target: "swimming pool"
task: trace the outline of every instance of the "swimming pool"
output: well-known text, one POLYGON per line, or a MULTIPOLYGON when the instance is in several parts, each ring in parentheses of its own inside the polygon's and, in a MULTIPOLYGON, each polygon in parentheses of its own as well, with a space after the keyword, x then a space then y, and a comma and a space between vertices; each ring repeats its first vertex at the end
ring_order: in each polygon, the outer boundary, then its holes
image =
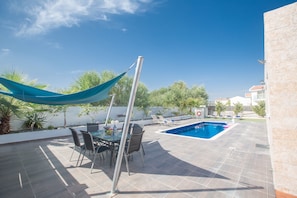
POLYGON ((189 124, 191 125, 182 126, 177 128, 171 129, 164 131, 165 133, 170 134, 185 136, 197 138, 210 139, 222 132, 230 126, 227 123, 223 122, 198 122, 200 123, 189 124))

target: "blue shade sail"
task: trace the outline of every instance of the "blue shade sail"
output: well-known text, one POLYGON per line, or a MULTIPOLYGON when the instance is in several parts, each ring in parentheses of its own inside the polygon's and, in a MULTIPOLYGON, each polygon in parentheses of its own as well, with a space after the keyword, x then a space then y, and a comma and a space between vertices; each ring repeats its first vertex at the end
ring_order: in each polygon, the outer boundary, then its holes
POLYGON ((62 94, 48 91, 22 84, 0 77, 0 83, 8 89, 9 91, 0 90, 0 94, 2 94, 13 97, 22 101, 40 104, 53 105, 81 104, 87 103, 91 103, 106 99, 109 95, 110 89, 127 73, 125 72, 116 77, 104 83, 86 90, 79 92, 71 94, 62 94))

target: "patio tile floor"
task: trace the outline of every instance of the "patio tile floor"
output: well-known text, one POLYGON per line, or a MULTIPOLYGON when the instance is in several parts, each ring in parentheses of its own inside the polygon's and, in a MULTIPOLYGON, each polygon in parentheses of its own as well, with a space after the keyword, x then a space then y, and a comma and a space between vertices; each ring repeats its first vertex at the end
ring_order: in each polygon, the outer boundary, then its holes
MULTIPOLYGON (((139 154, 135 153, 129 164, 131 175, 128 176, 124 160, 121 169, 122 173, 118 185, 119 192, 116 197, 124 198, 128 197, 155 198, 164 198, 223 197, 236 197, 240 198, 259 197, 274 198, 272 171, 265 122, 239 121, 236 126, 215 140, 205 140, 181 137, 156 133, 159 129, 165 129, 170 126, 151 125, 146 126, 143 142, 145 153, 145 163, 143 167, 139 154)), ((97 159, 92 175, 90 171, 91 161, 86 157, 80 167, 75 166, 78 153, 75 153, 71 161, 69 161, 73 145, 72 136, 59 138, 3 145, 0 146, 0 197, 36 197, 41 198, 46 197, 108 197, 111 189, 114 167, 109 166, 109 155, 107 154, 104 159, 97 159)), ((177 122, 179 126, 196 120, 186 120, 177 122)))

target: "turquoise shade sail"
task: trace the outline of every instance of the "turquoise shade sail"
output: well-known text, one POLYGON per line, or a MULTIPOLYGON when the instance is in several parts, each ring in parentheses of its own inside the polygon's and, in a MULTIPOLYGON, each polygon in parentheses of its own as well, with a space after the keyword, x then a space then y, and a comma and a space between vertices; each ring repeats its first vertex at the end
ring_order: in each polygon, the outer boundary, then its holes
POLYGON ((27 102, 36 103, 36 104, 57 105, 80 104, 97 102, 105 99, 109 96, 109 92, 112 87, 127 73, 125 72, 116 77, 104 83, 86 90, 79 92, 71 94, 62 94, 48 91, 22 84, 0 77, 0 83, 8 89, 9 91, 0 90, 0 94, 2 94, 13 97, 20 100, 27 102))

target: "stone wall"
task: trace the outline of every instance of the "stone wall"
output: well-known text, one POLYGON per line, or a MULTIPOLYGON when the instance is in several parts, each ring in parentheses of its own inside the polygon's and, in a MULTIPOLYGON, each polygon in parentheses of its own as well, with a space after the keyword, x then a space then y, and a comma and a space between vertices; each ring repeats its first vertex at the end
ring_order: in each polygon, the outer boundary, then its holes
POLYGON ((267 126, 270 144, 273 173, 275 189, 277 197, 297 197, 297 75, 297 2, 289 5, 264 13, 265 59, 265 70, 266 100, 267 126))

